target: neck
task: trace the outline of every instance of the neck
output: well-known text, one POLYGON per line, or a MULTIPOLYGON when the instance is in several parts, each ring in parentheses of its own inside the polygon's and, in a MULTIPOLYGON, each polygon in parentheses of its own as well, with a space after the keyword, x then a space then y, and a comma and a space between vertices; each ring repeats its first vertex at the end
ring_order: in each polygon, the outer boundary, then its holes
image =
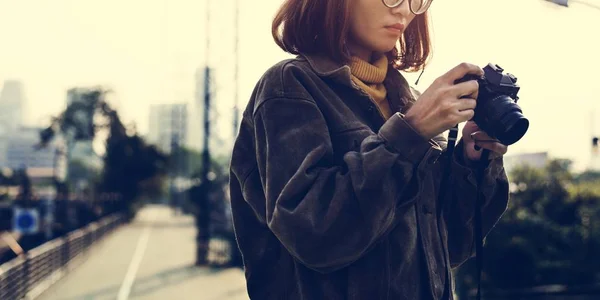
POLYGON ((351 55, 359 58, 367 62, 371 62, 372 57, 373 55, 373 51, 369 50, 354 43, 350 41, 347 41, 347 46, 349 50, 351 55))

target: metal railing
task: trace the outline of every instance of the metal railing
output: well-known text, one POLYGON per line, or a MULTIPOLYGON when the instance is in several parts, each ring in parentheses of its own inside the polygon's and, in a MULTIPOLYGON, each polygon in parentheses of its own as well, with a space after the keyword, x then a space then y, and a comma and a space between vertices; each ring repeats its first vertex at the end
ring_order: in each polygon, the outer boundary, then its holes
POLYGON ((70 262, 88 249, 93 244, 118 227, 124 222, 124 217, 120 215, 113 215, 74 231, 61 238, 50 241, 0 266, 0 300, 17 300, 34 298, 42 292, 49 285, 60 278, 69 268, 70 262))

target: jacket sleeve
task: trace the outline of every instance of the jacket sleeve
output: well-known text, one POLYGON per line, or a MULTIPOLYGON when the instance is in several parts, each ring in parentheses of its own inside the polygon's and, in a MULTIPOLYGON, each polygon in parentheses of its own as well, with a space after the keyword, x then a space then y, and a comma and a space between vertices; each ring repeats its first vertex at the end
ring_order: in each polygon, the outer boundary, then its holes
POLYGON ((307 267, 323 273, 335 271, 348 265, 362 256, 392 228, 395 222, 415 200, 418 183, 413 180, 413 175, 421 162, 433 151, 434 146, 415 132, 399 114, 394 115, 383 125, 378 133, 371 132, 360 144, 360 148, 345 154, 342 162, 335 163, 330 133, 326 121, 314 100, 305 99, 275 98, 264 101, 254 114, 255 139, 258 167, 266 200, 266 220, 269 228, 292 255, 307 267))
MULTIPOLYGON (((452 269, 459 266, 475 255, 474 230, 474 216, 477 193, 477 175, 476 170, 465 163, 462 138, 456 146, 453 157, 450 185, 452 189, 450 201, 446 211, 445 218, 448 229, 448 249, 452 269)), ((482 233, 484 238, 500 219, 507 207, 509 198, 509 183, 504 169, 502 156, 491 160, 485 169, 481 189, 483 196, 482 215, 482 233)))

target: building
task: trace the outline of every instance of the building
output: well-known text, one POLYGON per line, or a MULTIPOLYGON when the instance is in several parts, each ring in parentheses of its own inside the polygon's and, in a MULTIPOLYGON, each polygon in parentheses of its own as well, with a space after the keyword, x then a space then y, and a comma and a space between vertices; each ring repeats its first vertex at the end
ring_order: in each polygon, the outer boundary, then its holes
POLYGON ((162 151, 165 153, 170 153, 172 144, 187 145, 188 141, 188 105, 185 103, 180 103, 178 104, 164 104, 154 105, 150 107, 149 125, 148 142, 157 146, 162 151))
POLYGON ((503 157, 505 170, 509 174, 514 168, 526 165, 536 168, 544 168, 549 161, 549 157, 547 152, 535 152, 533 153, 525 153, 519 154, 507 155, 503 157))
POLYGON ((0 91, 0 135, 10 130, 18 128, 23 122, 23 110, 25 103, 24 85, 19 80, 5 80, 0 91))
POLYGON ((8 140, 15 130, 21 126, 23 121, 23 108, 25 103, 24 88, 23 84, 17 80, 6 80, 1 87, 0 92, 0 165, 4 166, 7 164, 6 155, 8 144, 8 140))
POLYGON ((64 141, 61 136, 55 137, 45 148, 37 148, 36 145, 40 142, 39 132, 44 128, 28 127, 20 127, 10 134, 6 139, 6 145, 5 162, 0 166, 4 168, 10 168, 15 170, 22 169, 26 169, 28 174, 33 181, 43 181, 47 183, 52 181, 50 180, 55 177, 63 180, 66 172, 66 147, 64 141))

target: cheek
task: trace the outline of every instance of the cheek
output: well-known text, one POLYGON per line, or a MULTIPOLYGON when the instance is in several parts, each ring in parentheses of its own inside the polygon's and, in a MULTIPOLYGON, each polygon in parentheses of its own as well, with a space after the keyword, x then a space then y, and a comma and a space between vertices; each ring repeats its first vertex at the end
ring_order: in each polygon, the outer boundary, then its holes
POLYGON ((391 50, 395 46, 398 39, 396 35, 388 33, 384 29, 377 30, 375 29, 367 30, 363 29, 360 42, 365 46, 371 50, 381 52, 386 52, 391 50))
POLYGON ((369 42, 373 39, 373 32, 365 26, 362 26, 358 24, 351 26, 350 34, 355 42, 361 45, 366 46, 373 42, 369 42))
POLYGON ((396 45, 397 37, 385 31, 385 29, 374 27, 368 27, 363 24, 369 24, 368 20, 363 18, 362 21, 358 20, 351 25, 349 34, 351 35, 352 40, 363 47, 373 51, 386 52, 392 49, 396 45))

